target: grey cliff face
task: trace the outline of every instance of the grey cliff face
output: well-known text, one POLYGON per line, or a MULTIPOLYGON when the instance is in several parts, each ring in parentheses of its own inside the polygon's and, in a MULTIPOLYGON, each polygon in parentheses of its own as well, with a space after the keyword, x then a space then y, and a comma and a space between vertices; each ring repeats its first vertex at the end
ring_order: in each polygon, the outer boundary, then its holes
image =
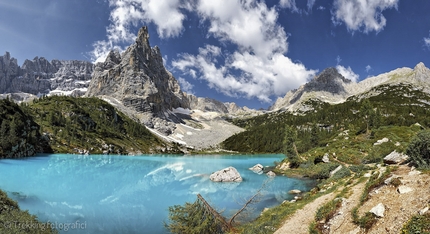
POLYGON ((121 102, 125 106, 132 109, 138 113, 143 113, 147 116, 143 121, 146 125, 152 127, 155 125, 153 117, 167 120, 182 121, 169 113, 175 107, 189 108, 189 102, 185 95, 180 89, 179 83, 164 67, 161 53, 158 47, 150 47, 147 27, 142 27, 139 32, 135 43, 133 44, 121 55, 116 51, 111 51, 104 62, 96 65, 93 75, 93 78, 89 86, 86 96, 110 96, 121 102))
POLYGON ((333 94, 341 94, 346 92, 344 88, 344 84, 352 83, 351 81, 345 78, 338 72, 336 68, 331 67, 324 70, 317 76, 312 80, 301 87, 294 93, 293 97, 289 100, 289 104, 293 104, 300 100, 300 99, 304 93, 315 92, 327 92, 333 94))
POLYGON ((65 61, 53 60, 50 62, 42 57, 36 57, 32 60, 25 60, 22 67, 18 66, 17 60, 10 57, 10 55, 7 51, 4 56, 0 56, 0 93, 26 93, 36 95, 53 93, 80 96, 84 94, 89 84, 94 67, 92 63, 84 61, 65 61))
POLYGON ((227 106, 223 103, 219 101, 209 98, 196 97, 196 96, 189 94, 187 94, 188 102, 189 100, 190 109, 195 109, 204 111, 208 111, 220 113, 224 114, 229 113, 227 106))

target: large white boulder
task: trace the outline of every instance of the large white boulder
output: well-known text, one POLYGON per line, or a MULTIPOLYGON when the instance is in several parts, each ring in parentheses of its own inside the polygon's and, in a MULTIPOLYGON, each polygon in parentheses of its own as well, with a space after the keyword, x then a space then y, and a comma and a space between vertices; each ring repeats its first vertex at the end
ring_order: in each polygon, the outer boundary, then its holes
POLYGON ((228 167, 226 168, 215 172, 210 175, 210 180, 214 181, 215 182, 241 182, 242 180, 242 178, 238 171, 233 167, 228 167))
POLYGON ((383 161, 387 164, 400 164, 406 161, 406 160, 410 157, 402 153, 396 152, 398 151, 394 151, 384 157, 383 161))
POLYGON ((371 209, 370 212, 374 214, 378 217, 384 217, 385 207, 382 203, 379 203, 379 204, 371 209))

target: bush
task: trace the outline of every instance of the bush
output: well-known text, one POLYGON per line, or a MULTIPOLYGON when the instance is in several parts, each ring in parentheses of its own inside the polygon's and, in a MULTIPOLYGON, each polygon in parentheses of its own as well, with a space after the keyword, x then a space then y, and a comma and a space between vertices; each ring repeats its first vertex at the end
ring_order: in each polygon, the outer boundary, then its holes
POLYGON ((427 214, 423 215, 416 215, 411 218, 404 226, 401 231, 402 234, 406 234, 425 233, 430 233, 430 214, 427 214))
POLYGON ((418 167, 424 169, 429 169, 430 167, 430 132, 429 130, 425 130, 420 132, 413 138, 408 147, 406 150, 406 154, 409 155, 413 163, 418 167))

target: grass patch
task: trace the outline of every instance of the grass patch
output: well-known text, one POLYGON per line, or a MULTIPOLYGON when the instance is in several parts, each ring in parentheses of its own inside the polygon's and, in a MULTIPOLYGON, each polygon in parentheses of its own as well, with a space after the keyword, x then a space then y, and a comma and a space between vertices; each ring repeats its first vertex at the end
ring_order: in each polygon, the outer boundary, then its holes
POLYGON ((416 215, 412 217, 411 218, 404 226, 401 231, 401 234, 415 234, 419 233, 421 234, 430 233, 430 213, 426 213, 428 214, 420 215, 416 215))

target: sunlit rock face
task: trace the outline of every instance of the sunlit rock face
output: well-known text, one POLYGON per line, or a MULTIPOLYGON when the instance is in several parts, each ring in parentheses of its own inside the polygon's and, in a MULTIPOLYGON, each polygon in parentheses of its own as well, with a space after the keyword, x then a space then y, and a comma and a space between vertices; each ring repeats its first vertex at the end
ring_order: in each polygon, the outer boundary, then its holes
POLYGON ((4 56, 0 56, 0 93, 24 93, 32 95, 45 95, 52 94, 63 95, 82 96, 87 90, 93 71, 94 66, 91 62, 72 60, 67 61, 53 60, 50 62, 43 57, 36 57, 32 60, 25 60, 22 66, 20 67, 17 60, 11 57, 9 52, 6 52, 4 56))

